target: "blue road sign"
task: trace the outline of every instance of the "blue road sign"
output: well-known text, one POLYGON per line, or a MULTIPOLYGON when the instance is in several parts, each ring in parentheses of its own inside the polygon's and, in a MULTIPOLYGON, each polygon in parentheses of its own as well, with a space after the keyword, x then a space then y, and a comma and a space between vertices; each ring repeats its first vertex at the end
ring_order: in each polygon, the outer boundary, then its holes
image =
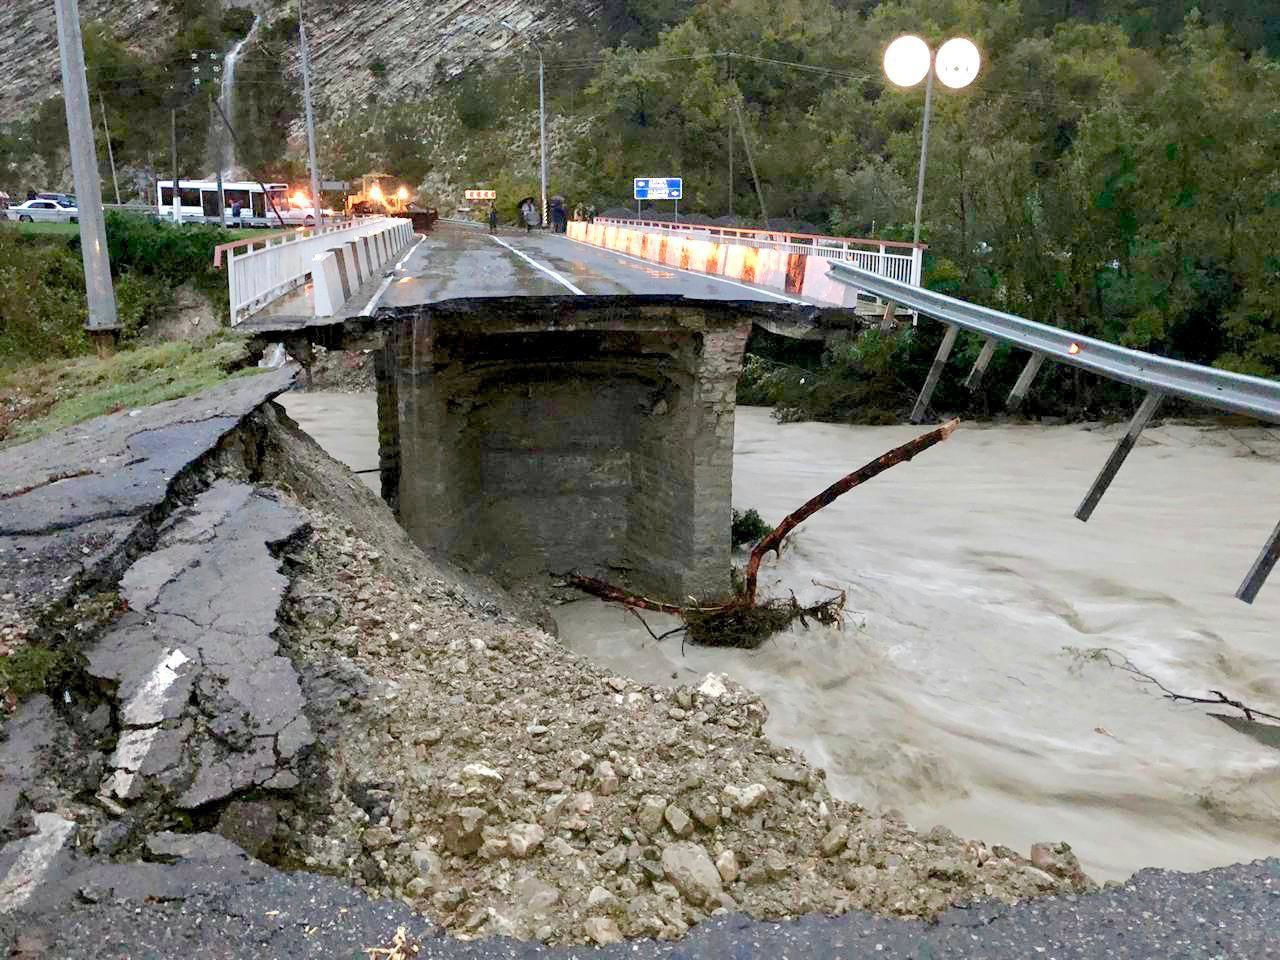
POLYGON ((634 178, 633 185, 633 198, 639 200, 679 200, 682 196, 682 178, 634 178))

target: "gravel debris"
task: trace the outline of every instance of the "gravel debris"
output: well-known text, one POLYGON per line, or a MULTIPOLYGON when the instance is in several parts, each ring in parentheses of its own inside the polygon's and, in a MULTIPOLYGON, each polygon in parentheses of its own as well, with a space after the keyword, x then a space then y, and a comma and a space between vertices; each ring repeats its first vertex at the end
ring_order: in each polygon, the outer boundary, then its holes
POLYGON ((991 897, 1010 902, 1037 895, 1074 893, 1093 888, 1066 844, 1038 844, 1029 857, 937 830, 919 834, 892 813, 875 813, 831 797, 822 771, 763 735, 767 708, 750 690, 714 673, 674 692, 619 677, 561 647, 550 635, 503 610, 390 536, 379 537, 377 549, 331 513, 309 510, 314 536, 296 557, 287 645, 296 660, 328 665, 326 676, 358 677, 363 695, 338 697, 336 710, 313 718, 321 744, 313 758, 326 791, 291 814, 289 858, 311 869, 344 876, 373 895, 400 898, 461 939, 505 935, 557 944, 606 944, 633 937, 678 938, 708 917, 736 911, 771 919, 862 909, 893 916, 932 918, 953 905, 991 897))

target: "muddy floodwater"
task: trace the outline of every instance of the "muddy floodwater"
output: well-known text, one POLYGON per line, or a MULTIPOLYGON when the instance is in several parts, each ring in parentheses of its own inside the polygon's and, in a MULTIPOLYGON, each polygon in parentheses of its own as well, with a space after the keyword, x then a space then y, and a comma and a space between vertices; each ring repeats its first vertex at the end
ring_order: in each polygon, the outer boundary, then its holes
MULTIPOLYGON (((848 591, 845 629, 796 628, 754 652, 683 648, 676 638, 655 643, 629 614, 590 599, 556 609, 562 642, 614 669, 648 681, 685 682, 708 672, 725 672, 762 694, 771 711, 769 734, 827 769, 833 792, 869 807, 897 807, 919 828, 941 823, 961 834, 1023 849, 1038 840, 1068 840, 1097 879, 1123 878, 1142 866, 1198 869, 1280 853, 1280 753, 1214 720, 1202 706, 1172 703, 1130 675, 1083 654, 1105 646, 1181 693, 1218 689, 1272 713, 1280 712, 1280 581, 1274 578, 1251 607, 1231 596, 1280 514, 1280 434, 1172 424, 1149 430, 1087 525, 1071 516, 1114 441, 1116 428, 966 425, 946 442, 849 494, 801 526, 780 562, 766 565, 760 585, 767 593, 817 598, 828 584, 848 591)), ((919 428, 776 424, 765 409, 738 409, 733 499, 774 522, 839 476, 920 432, 919 428)), ((372 394, 294 393, 282 398, 290 414, 331 453, 357 469, 377 466, 375 408, 372 394)), ((675 621, 645 614, 657 633, 675 621)))

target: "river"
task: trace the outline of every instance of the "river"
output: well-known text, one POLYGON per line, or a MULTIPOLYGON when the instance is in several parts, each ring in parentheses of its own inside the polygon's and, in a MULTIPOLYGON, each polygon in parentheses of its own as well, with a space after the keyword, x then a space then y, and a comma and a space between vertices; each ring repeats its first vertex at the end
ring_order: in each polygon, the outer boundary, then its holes
MULTIPOLYGON (((1276 714, 1280 707, 1280 580, 1268 584, 1251 607, 1231 597, 1280 513, 1280 439, 1181 423, 1149 429, 1087 526, 1071 515, 1112 445, 1115 432, 1078 426, 964 425, 950 440, 849 494, 800 526, 783 558, 762 571, 762 592, 813 598, 827 594, 815 581, 848 591, 845 629, 796 628, 753 652, 656 644, 627 613, 591 599, 555 610, 563 643, 623 673, 654 682, 687 682, 710 671, 726 673, 760 693, 770 708, 769 734, 825 768, 834 793, 870 807, 895 807, 920 829, 941 822, 958 833, 1022 849, 1039 840, 1068 840, 1097 879, 1122 879, 1144 865, 1193 870, 1280 853, 1280 754, 1214 719, 1199 705, 1172 703, 1130 674, 1068 651, 1109 647, 1177 692, 1220 690, 1276 714)), ((838 477, 920 432, 921 428, 775 423, 766 409, 738 408, 735 450, 734 506, 757 509, 772 523, 838 477)), ((290 414, 334 455, 360 470, 377 464, 375 410, 372 394, 292 393, 282 399, 290 414)), ((667 619, 646 615, 659 634, 667 619)))

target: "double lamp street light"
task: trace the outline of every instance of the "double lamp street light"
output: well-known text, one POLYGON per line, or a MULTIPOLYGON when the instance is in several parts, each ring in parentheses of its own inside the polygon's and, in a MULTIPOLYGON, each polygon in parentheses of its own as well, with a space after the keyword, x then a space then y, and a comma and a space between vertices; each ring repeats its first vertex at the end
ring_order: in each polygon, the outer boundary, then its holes
POLYGON ((951 39, 942 44, 935 55, 924 40, 915 35, 905 35, 893 40, 884 53, 884 72, 891 83, 901 87, 912 87, 927 78, 920 159, 915 210, 913 242, 918 245, 920 241, 922 209, 934 82, 935 75, 944 86, 953 89, 961 89, 972 83, 980 70, 981 56, 973 41, 960 37, 951 39))

